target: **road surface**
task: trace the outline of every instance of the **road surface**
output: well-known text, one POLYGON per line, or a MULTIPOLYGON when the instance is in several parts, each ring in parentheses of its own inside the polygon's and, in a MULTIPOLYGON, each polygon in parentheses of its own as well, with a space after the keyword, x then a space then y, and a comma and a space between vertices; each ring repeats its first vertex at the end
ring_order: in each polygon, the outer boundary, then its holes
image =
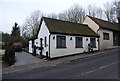
POLYGON ((28 53, 24 52, 17 52, 15 53, 16 61, 14 65, 15 66, 20 66, 24 65, 31 64, 39 62, 42 62, 43 60, 35 57, 28 53))
POLYGON ((57 65, 53 65, 48 67, 43 67, 35 69, 19 72, 12 73, 6 74, 3 75, 3 79, 118 79, 118 54, 120 54, 120 50, 116 49, 112 50, 114 51, 110 51, 103 53, 105 54, 96 55, 98 56, 93 56, 86 58, 73 61, 71 61, 57 65))

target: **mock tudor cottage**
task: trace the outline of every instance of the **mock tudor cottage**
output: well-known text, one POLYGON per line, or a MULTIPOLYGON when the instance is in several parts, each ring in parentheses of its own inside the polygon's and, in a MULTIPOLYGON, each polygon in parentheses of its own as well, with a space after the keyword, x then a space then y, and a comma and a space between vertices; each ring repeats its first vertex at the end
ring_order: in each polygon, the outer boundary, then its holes
POLYGON ((93 49, 94 51, 98 50, 98 41, 99 35, 98 35, 89 27, 88 26, 88 25, 81 24, 65 21, 49 18, 43 17, 42 16, 38 31, 36 35, 37 36, 35 36, 29 40, 29 52, 31 53, 35 53, 39 55, 45 56, 51 58, 64 56, 74 54, 87 52, 88 50, 88 43, 90 43, 90 41, 93 45, 93 49))
POLYGON ((89 27, 95 32, 100 35, 99 42, 100 46, 100 50, 107 49, 108 48, 112 48, 114 46, 119 46, 120 44, 120 28, 118 24, 117 23, 113 23, 100 19, 89 16, 86 16, 85 20, 84 20, 83 24, 87 24, 88 26, 89 27))

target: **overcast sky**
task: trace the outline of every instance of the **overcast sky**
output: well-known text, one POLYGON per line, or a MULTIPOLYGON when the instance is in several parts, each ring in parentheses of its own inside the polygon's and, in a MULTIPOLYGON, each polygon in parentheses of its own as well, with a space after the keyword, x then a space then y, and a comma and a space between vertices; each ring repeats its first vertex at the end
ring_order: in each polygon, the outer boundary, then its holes
POLYGON ((0 31, 7 32, 7 33, 11 33, 12 27, 16 21, 21 27, 24 22, 27 16, 30 16, 31 12, 36 11, 34 10, 39 10, 44 13, 48 14, 52 13, 56 13, 57 14, 64 11, 65 10, 69 8, 75 4, 78 4, 84 7, 86 7, 90 4, 91 4, 95 5, 99 7, 103 7, 106 2, 111 2, 115 0, 0 0, 0 31))

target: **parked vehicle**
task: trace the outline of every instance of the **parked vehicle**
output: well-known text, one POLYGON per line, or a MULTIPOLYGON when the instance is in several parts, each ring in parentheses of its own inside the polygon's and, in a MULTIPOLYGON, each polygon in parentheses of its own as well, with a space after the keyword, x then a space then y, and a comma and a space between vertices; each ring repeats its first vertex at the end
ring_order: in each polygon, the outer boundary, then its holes
POLYGON ((21 53, 22 49, 22 42, 14 42, 13 45, 12 45, 15 51, 20 51, 21 53))

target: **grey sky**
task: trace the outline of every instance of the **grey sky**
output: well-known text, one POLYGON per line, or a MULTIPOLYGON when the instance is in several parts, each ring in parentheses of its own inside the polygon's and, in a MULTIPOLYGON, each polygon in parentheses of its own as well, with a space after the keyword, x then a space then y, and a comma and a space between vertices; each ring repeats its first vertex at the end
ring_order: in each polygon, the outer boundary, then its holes
POLYGON ((115 1, 113 0, 1 0, 0 3, 0 29, 1 29, 0 31, 7 32, 7 33, 11 33, 12 27, 16 21, 21 27, 24 22, 27 16, 30 16, 30 13, 36 10, 39 10, 44 13, 48 14, 52 13, 56 13, 56 14, 60 12, 62 12, 67 9, 74 5, 74 4, 78 4, 84 7, 86 7, 90 4, 93 4, 99 7, 103 7, 104 3, 109 2, 115 1))

